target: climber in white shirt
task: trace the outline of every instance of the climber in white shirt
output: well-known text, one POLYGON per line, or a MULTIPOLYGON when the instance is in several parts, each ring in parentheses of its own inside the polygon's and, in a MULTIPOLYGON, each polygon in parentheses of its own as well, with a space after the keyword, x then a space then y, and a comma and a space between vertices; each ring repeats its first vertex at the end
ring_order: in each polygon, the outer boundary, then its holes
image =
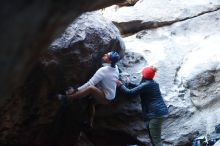
MULTIPOLYGON (((74 100, 75 98, 79 98, 88 97, 89 94, 94 99, 96 103, 103 104, 107 104, 111 102, 115 97, 116 91, 116 82, 119 78, 119 72, 118 68, 116 64, 119 60, 120 57, 118 53, 114 51, 112 51, 108 53, 103 55, 102 59, 103 63, 103 67, 99 68, 90 80, 75 90, 73 90, 69 93, 66 95, 60 95, 57 97, 61 100, 65 99, 74 100)), ((93 104, 91 105, 90 114, 90 121, 89 126, 92 127, 95 113, 95 105, 93 104)))
POLYGON ((91 96, 96 99, 97 102, 103 104, 108 103, 115 98, 116 90, 116 81, 118 80, 119 76, 119 72, 118 68, 116 64, 120 58, 118 53, 114 51, 113 51, 106 54, 102 57, 103 65, 103 67, 99 68, 93 76, 88 82, 83 85, 79 87, 77 91, 69 95, 68 96, 68 97, 70 100, 76 98, 85 97, 89 95, 93 95, 91 96))

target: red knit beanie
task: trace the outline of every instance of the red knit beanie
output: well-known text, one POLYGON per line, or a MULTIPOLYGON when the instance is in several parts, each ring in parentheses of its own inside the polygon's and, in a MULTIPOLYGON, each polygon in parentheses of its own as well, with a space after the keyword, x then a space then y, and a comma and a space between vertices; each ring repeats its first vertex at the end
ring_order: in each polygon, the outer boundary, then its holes
POLYGON ((142 74, 143 78, 148 79, 153 79, 155 75, 155 70, 151 67, 146 67, 142 70, 142 74))

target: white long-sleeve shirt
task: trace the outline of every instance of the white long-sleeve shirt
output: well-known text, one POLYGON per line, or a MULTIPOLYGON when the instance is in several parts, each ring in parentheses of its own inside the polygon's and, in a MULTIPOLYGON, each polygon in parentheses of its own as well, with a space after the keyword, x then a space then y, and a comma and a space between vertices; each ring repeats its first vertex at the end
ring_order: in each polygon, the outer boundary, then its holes
POLYGON ((116 79, 117 81, 119 77, 119 73, 117 65, 116 64, 115 68, 111 67, 110 64, 104 64, 104 66, 98 69, 91 79, 86 83, 78 88, 78 90, 82 90, 90 86, 95 86, 97 87, 104 92, 105 96, 105 98, 109 100, 113 100, 115 98, 116 90, 116 79))

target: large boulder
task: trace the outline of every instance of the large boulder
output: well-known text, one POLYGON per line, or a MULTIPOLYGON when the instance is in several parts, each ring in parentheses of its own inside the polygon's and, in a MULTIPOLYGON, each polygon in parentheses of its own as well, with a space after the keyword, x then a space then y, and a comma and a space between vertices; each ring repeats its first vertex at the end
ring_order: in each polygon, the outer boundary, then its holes
MULTIPOLYGON (((98 13, 94 12, 87 12, 76 19, 66 30, 61 37, 57 38, 51 45, 45 59, 42 56, 42 62, 47 68, 54 67, 55 63, 59 69, 61 69, 64 75, 64 80, 66 85, 77 84, 81 84, 86 82, 102 64, 101 57, 106 53, 112 50, 117 51, 122 58, 123 54, 124 56, 125 46, 116 27, 109 21, 106 20, 103 16, 98 13), (48 55, 50 55, 49 60, 47 60, 48 55)), ((53 80, 56 82, 58 80, 53 80)), ((51 73, 48 74, 51 76, 51 73)), ((53 72, 57 72, 56 70, 53 72)))
POLYGON ((89 12, 77 17, 65 31, 62 36, 56 39, 51 45, 48 50, 43 52, 33 69, 28 76, 25 82, 13 95, 13 96, 4 107, 4 109, 1 113, 0 129, 0 145, 33 145, 46 146, 55 145, 59 146, 76 144, 79 134, 83 127, 82 126, 83 121, 87 119, 86 112, 88 100, 77 100, 73 103, 63 103, 59 103, 54 94, 64 90, 67 87, 71 85, 78 85, 83 83, 89 79, 101 65, 101 56, 111 50, 117 50, 121 56, 123 56, 125 48, 124 44, 116 27, 111 22, 107 21, 100 15, 94 12, 89 12))

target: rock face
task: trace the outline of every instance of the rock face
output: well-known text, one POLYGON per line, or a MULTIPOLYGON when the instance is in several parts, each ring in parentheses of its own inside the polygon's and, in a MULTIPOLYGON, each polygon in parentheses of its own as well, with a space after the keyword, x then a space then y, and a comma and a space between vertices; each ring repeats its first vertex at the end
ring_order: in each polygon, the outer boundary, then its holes
MULTIPOLYGON (((219 20, 220 16, 219 5, 219 1, 205 1, 191 2, 183 1, 184 4, 178 5, 179 1, 148 1, 142 0, 135 4, 134 7, 126 7, 114 9, 110 8, 105 10, 103 15, 117 23, 115 24, 125 23, 118 29, 123 29, 130 26, 133 21, 140 21, 141 24, 154 22, 162 24, 166 24, 169 26, 160 27, 160 24, 155 27, 143 27, 134 31, 135 34, 131 33, 129 37, 124 37, 126 48, 126 54, 138 54, 138 56, 133 55, 133 60, 137 60, 142 56, 143 60, 141 61, 142 65, 156 65, 159 69, 155 79, 160 84, 161 90, 170 112, 170 114, 163 126, 162 138, 166 146, 192 145, 192 140, 198 134, 205 134, 214 132, 214 128, 220 121, 219 115, 220 111, 219 107, 220 103, 219 80, 219 63, 220 52, 218 47, 220 26, 219 20), (166 22, 172 22, 172 25, 166 22)), ((132 134, 140 140, 147 143, 149 142, 142 119, 138 118, 141 111, 138 98, 128 99, 120 106, 122 121, 126 121, 123 127, 132 134)), ((134 66, 131 61, 131 65, 127 64, 127 69, 122 63, 123 73, 127 76, 131 73, 130 79, 138 83, 138 80, 134 80, 134 72, 138 72, 142 66, 134 66)), ((125 58, 121 62, 125 62, 130 58, 125 58)), ((135 24, 133 27, 135 29, 140 26, 135 24)), ((118 98, 124 98, 120 96, 118 98)))
POLYGON ((192 2, 190 0, 182 1, 178 1, 162 0, 154 1, 140 0, 132 7, 127 7, 119 8, 115 5, 105 9, 104 15, 107 19, 108 18, 114 22, 119 29, 122 34, 128 35, 136 33, 142 30, 147 29, 155 28, 163 26, 170 25, 178 21, 182 21, 205 13, 214 11, 219 9, 220 8, 220 4, 218 0, 207 0, 192 2))
POLYGON ((105 20, 101 15, 94 12, 88 12, 75 19, 72 23, 65 31, 62 36, 56 39, 51 45, 48 50, 44 52, 25 81, 24 85, 17 89, 10 101, 4 106, 4 110, 1 112, 0 129, 0 145, 20 145, 25 146, 27 145, 50 146, 76 145, 79 135, 79 133, 82 129, 82 124, 86 119, 88 100, 77 100, 73 103, 61 104, 54 95, 69 86, 81 84, 88 80, 101 65, 101 56, 111 50, 117 50, 122 57, 124 53, 125 46, 116 27, 110 22, 105 20))

